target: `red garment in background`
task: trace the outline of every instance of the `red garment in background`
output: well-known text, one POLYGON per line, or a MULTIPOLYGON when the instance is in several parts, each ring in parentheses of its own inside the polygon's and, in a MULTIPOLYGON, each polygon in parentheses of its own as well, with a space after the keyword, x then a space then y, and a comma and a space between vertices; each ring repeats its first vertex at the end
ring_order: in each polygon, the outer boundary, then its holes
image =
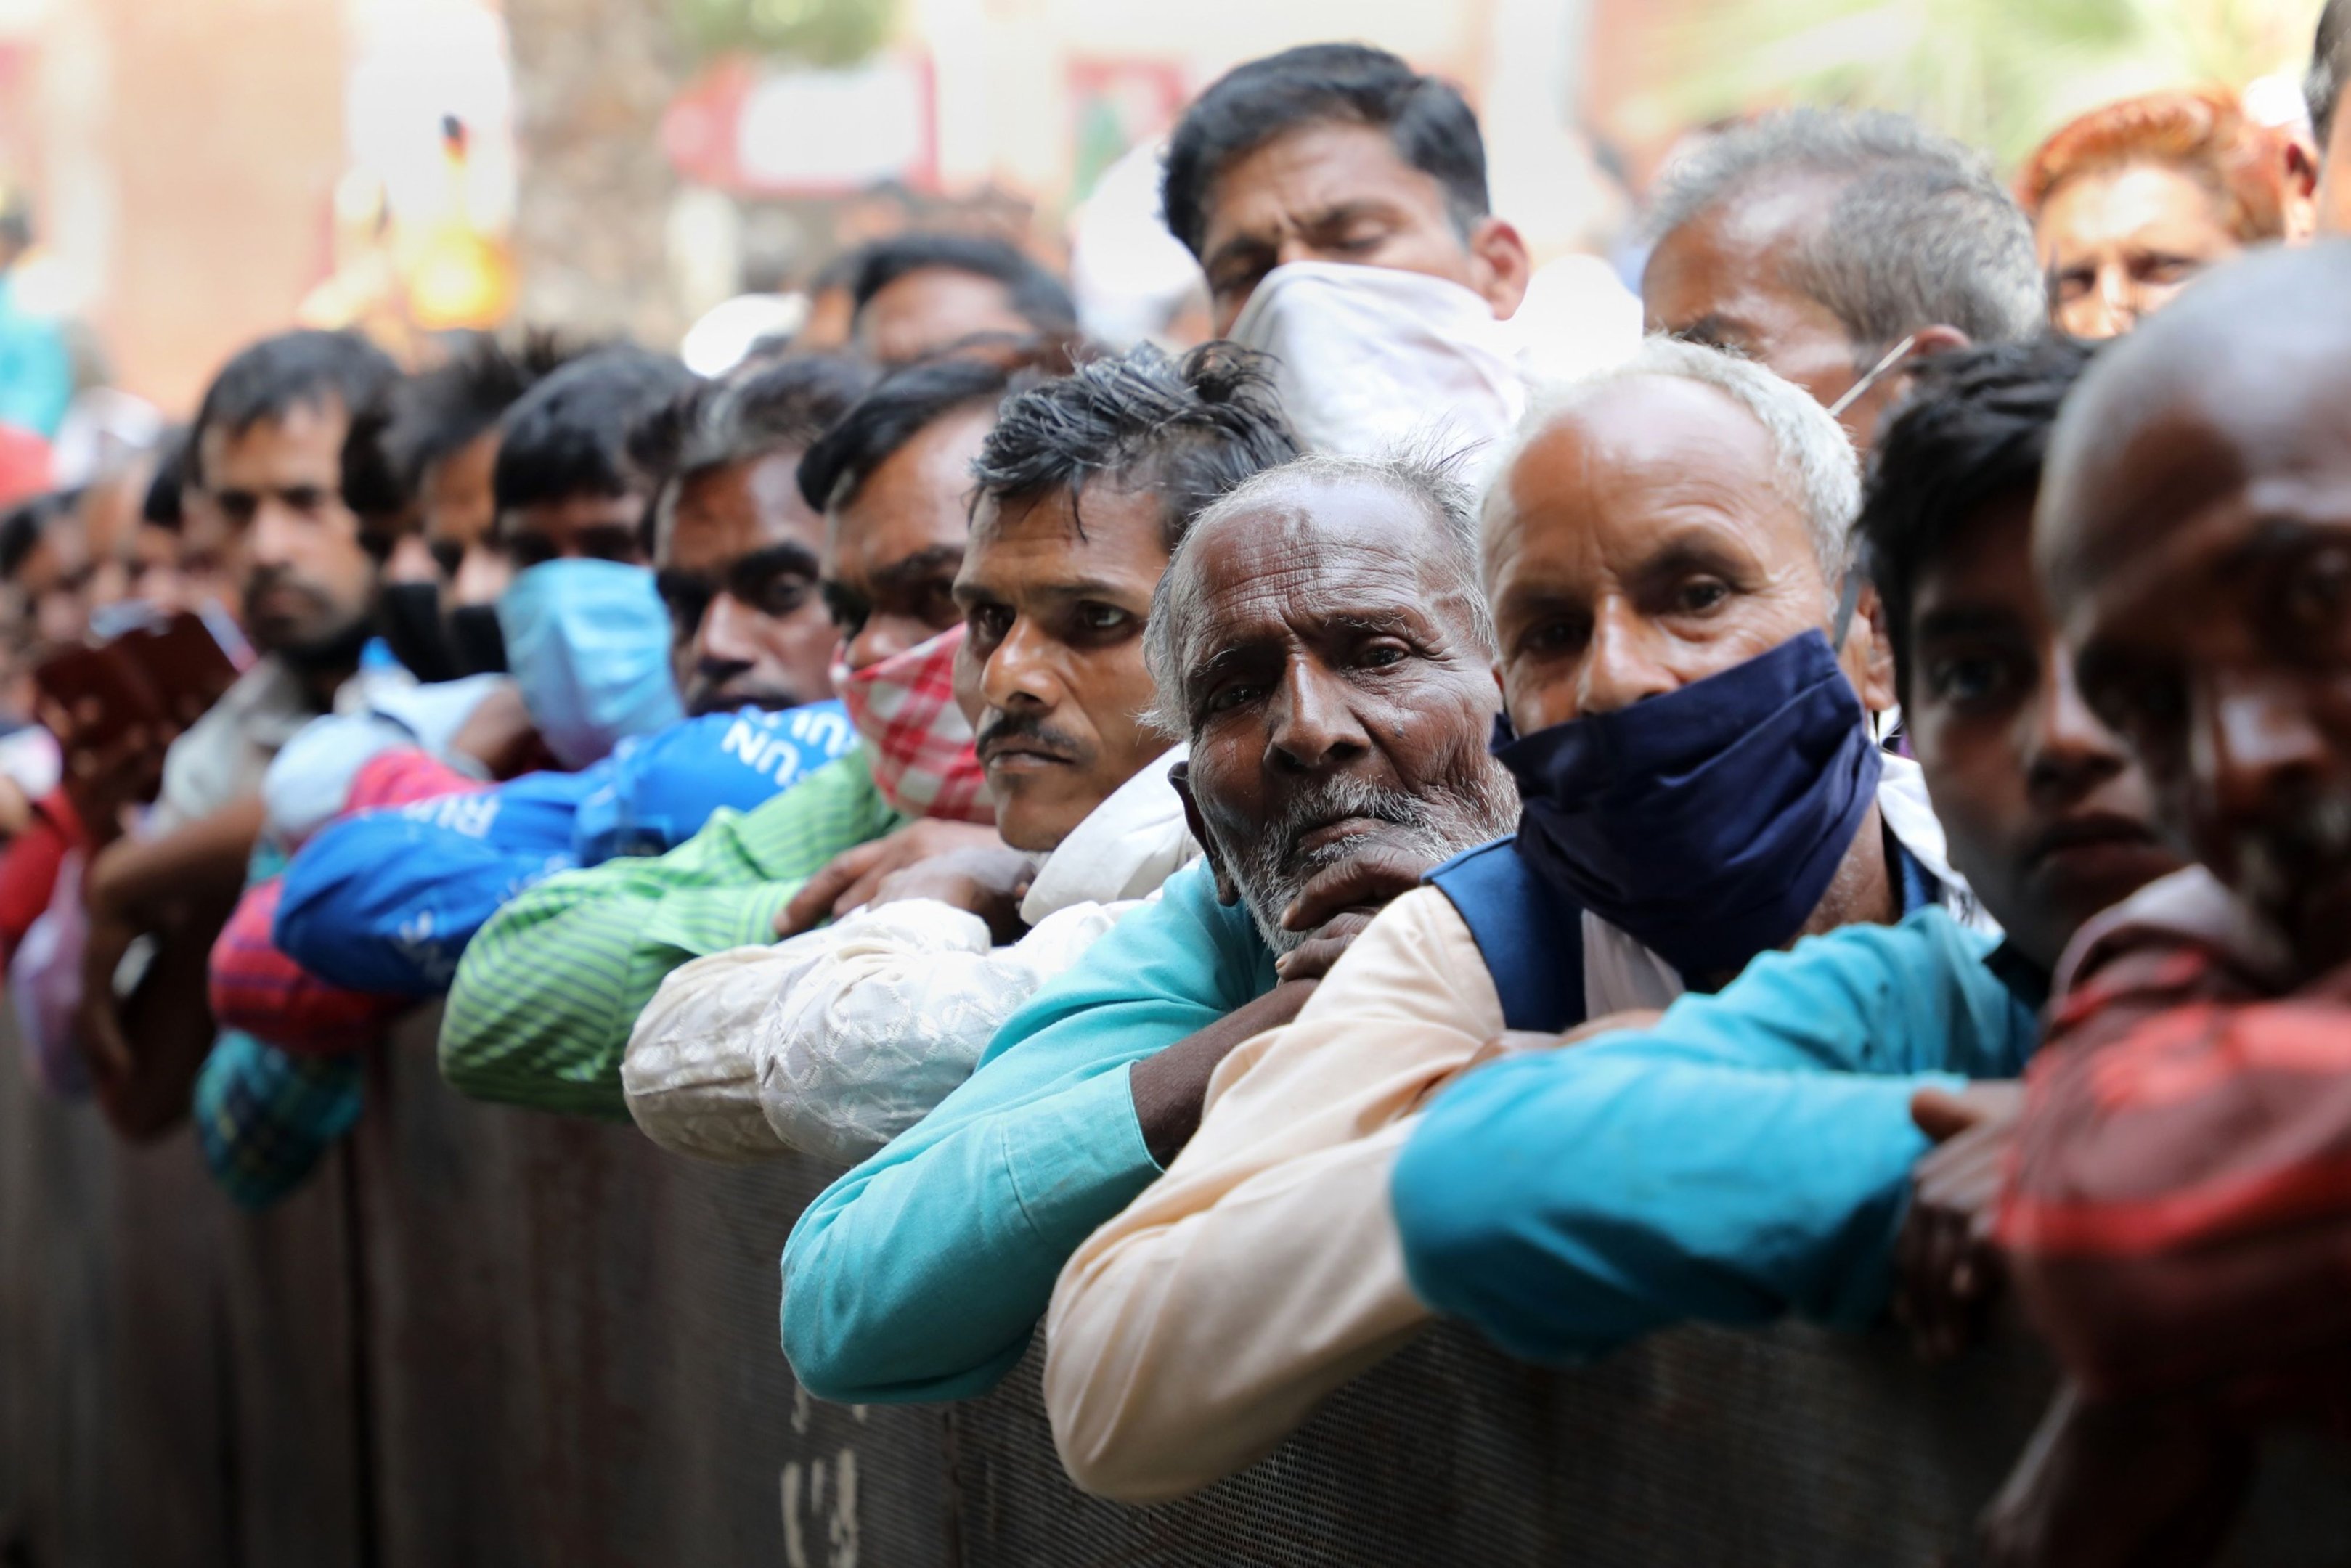
POLYGON ((2123 922, 2095 935, 2081 959, 2070 959, 2048 1040, 2034 1061, 1997 1225, 2025 1307, 2072 1376, 2093 1399, 2193 1393, 2250 1416, 2338 1413, 2351 1396, 2351 971, 2287 991, 2276 949, 2248 924, 2123 922))
MULTIPOLYGON (((329 984, 302 967, 275 946, 271 934, 284 881, 280 875, 249 885, 213 947, 208 963, 208 998, 214 1019, 222 1028, 241 1030, 293 1055, 329 1055, 350 1052, 378 1039, 390 1022, 411 1005, 410 999, 348 990, 329 984)), ((482 784, 417 749, 400 748, 374 757, 358 769, 346 797, 345 814, 481 789, 482 784)))
POLYGON ((68 852, 89 848, 89 838, 75 810, 61 787, 33 803, 33 822, 0 853, 0 967, 11 958, 31 926, 48 907, 60 867, 68 852))

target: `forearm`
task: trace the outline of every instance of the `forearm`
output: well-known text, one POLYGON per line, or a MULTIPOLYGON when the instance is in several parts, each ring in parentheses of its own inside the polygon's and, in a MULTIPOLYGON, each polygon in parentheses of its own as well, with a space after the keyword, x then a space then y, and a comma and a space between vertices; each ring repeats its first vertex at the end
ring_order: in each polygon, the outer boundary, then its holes
POLYGON ((1198 1207, 1200 1195, 1163 1197, 1178 1177, 1164 1179, 1081 1249, 1059 1280, 1049 1316, 1043 1396, 1064 1467, 1081 1490, 1140 1505, 1178 1498, 1256 1462, 1306 1420, 1327 1396, 1405 1343, 1430 1317, 1406 1283, 1386 1199, 1388 1172, 1412 1123, 1400 1121, 1371 1135, 1271 1166, 1198 1207), (1101 1240, 1131 1226, 1111 1247, 1101 1240))
POLYGON ((1664 1059, 1615 1041, 1500 1064, 1474 1074, 1437 1101, 1398 1162, 1392 1194, 1409 1277, 1422 1299, 1437 1311, 1473 1321, 1512 1353, 1545 1362, 1576 1362, 1683 1319, 1756 1324, 1792 1312, 1842 1326, 1862 1326, 1881 1312, 1891 1281, 1891 1245, 1907 1200, 1909 1170, 1927 1145, 1907 1114, 1912 1092, 1952 1079, 1771 1072, 1664 1059))
POLYGON ((96 857, 84 884, 84 903, 94 919, 102 916, 130 921, 141 930, 152 930, 163 923, 172 910, 193 904, 216 906, 224 915, 242 888, 261 822, 262 804, 257 795, 157 840, 117 841, 96 857))
POLYGON ((818 1396, 841 1401, 897 1402, 963 1398, 987 1391, 1018 1363, 1048 1304, 1059 1269, 1088 1233, 1118 1212, 1158 1174, 1134 1121, 1123 1063, 1031 1101, 968 1120, 909 1159, 849 1176, 811 1206, 793 1232, 784 1255, 783 1339, 797 1377, 818 1396))
POLYGON ((761 941, 791 886, 684 890, 667 895, 643 889, 574 889, 557 880, 515 900, 486 924, 465 950, 451 988, 440 1042, 440 1068, 452 1085, 472 1097, 615 1119, 628 1115, 620 1073, 631 1030, 668 974, 695 956, 761 941))
POLYGON ((1287 981, 1176 1044, 1133 1065, 1131 1085, 1136 1114, 1148 1149, 1163 1169, 1171 1164, 1197 1129, 1207 1086, 1218 1064, 1235 1049, 1259 1033, 1291 1022, 1313 991, 1315 980, 1287 981))

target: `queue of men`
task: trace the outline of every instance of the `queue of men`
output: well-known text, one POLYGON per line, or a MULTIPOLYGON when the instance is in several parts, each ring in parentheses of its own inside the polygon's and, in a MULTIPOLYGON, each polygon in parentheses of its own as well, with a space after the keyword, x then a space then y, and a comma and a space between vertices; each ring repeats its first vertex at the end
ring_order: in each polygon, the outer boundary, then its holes
MULTIPOLYGON (((223 596, 245 674, 183 731, 104 735, 57 707, 57 777, 5 784, 0 921, 20 1023, 47 1081, 144 1139, 193 1113, 207 1165, 240 1203, 282 1197, 363 1112, 359 1051, 406 1009, 444 997, 439 1065, 456 1092, 537 1111, 629 1120, 678 1155, 744 1163, 797 1152, 842 1168, 780 1243, 782 1351, 810 1394, 848 1402, 960 1400, 1013 1375, 1042 1328, 1044 1406, 1075 1484, 1134 1503, 1177 1498, 1263 1458, 1338 1388, 1447 1318, 1538 1364, 1579 1364, 1676 1322, 1906 1322, 1924 1354, 1957 1354, 2011 1287, 2066 1384, 1991 1524, 2001 1563, 2198 1562, 2225 1533, 2262 1431, 2344 1415, 2351 1340, 2334 1307, 2351 1084, 2351 441, 2331 396, 2351 348, 2351 251, 2332 240, 2234 259, 2103 350, 2055 335, 2032 226, 1977 156, 1896 116, 1790 110, 1719 133, 1658 192, 1641 296, 1652 335, 1605 371, 1531 385, 1499 337, 1527 287, 1526 246, 1489 204, 1476 120, 1454 89, 1373 48, 1318 45, 1238 68, 1192 105, 1170 143, 1166 218, 1204 267, 1220 339, 1183 352, 1090 350, 1058 282, 1008 246, 925 235, 862 256, 837 339, 775 345, 714 382, 643 349, 477 342, 410 376, 352 338, 291 332, 231 360, 116 552, 158 550, 156 607, 223 596)), ((55 508, 0 531, 36 650, 76 643, 90 622, 39 608, 93 541, 55 508)), ((2345 29, 2330 5, 2312 88, 2328 126, 2345 29)))

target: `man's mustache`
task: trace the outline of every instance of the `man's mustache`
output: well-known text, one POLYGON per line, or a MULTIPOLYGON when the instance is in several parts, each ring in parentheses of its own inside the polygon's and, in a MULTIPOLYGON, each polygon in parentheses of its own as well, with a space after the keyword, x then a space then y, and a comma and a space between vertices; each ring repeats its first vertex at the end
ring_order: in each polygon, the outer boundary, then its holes
POLYGON ((1003 713, 987 722, 978 733, 975 744, 977 752, 984 761, 998 748, 1015 742, 1025 742, 1045 752, 1075 760, 1082 756, 1085 748, 1079 740, 1054 727, 1037 716, 1024 713, 1003 713))

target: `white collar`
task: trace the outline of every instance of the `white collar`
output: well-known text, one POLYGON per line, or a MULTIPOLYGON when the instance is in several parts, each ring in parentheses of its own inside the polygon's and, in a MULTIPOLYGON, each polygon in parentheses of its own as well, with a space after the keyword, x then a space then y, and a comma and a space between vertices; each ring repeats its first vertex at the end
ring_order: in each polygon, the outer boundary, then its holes
POLYGON ((1139 770, 1092 810, 1041 862, 1021 906, 1021 918, 1033 926, 1056 911, 1084 902, 1106 903, 1145 896, 1200 852, 1189 832, 1182 802, 1167 778, 1170 769, 1187 757, 1188 748, 1180 743, 1139 770))

